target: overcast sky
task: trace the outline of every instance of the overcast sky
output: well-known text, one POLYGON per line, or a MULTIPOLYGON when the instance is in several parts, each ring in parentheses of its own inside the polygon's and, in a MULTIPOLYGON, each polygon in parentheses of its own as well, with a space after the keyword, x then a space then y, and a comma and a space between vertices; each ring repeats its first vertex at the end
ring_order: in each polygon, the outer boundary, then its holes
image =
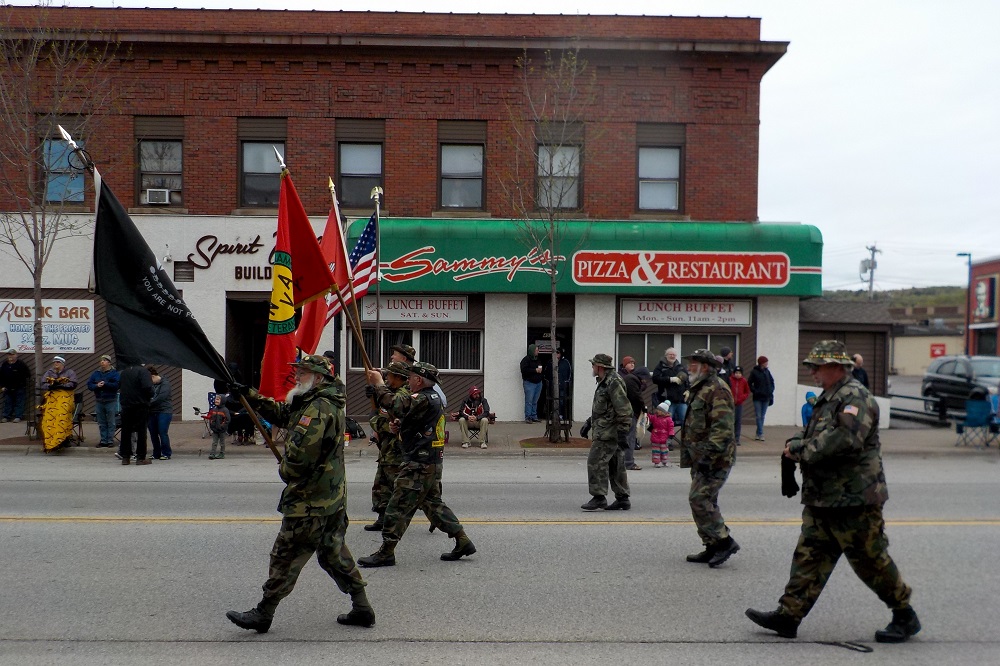
MULTIPOLYGON (((627 6, 629 14, 725 16, 754 16, 762 19, 762 39, 791 42, 787 54, 765 75, 762 85, 759 218, 766 222, 799 222, 817 226, 824 236, 824 289, 866 289, 858 274, 859 262, 868 256, 866 245, 878 247, 875 289, 967 284, 966 260, 955 253, 972 252, 974 261, 1000 255, 1000 207, 997 181, 1000 171, 1000 50, 994 45, 1000 21, 1000 2, 993 0, 842 0, 833 4, 795 0, 711 0, 695 1, 635 0, 627 6)), ((342 0, 338 3, 309 0, 183 0, 55 1, 56 5, 142 7, 300 9, 445 12, 514 13, 607 14, 611 4, 596 0, 481 0, 474 4, 452 0, 342 0)))

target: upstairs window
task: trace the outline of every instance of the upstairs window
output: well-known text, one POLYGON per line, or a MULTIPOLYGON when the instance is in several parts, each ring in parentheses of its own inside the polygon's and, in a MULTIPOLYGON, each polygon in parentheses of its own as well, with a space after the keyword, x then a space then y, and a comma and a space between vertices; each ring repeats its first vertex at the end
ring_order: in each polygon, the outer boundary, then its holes
POLYGON ((140 205, 160 205, 183 206, 182 177, 182 142, 174 140, 144 140, 139 142, 139 164, 140 174, 139 201, 140 205))
POLYGON ((241 207, 277 207, 279 198, 280 184, 280 166, 275 156, 274 148, 284 157, 284 143, 279 141, 261 142, 244 141, 242 145, 241 180, 241 207))
POLYGON ((537 193, 536 202, 538 209, 546 210, 557 209, 578 209, 580 200, 580 166, 581 148, 577 146, 559 146, 539 145, 537 156, 537 193))
MULTIPOLYGON (((66 141, 59 139, 46 139, 43 144, 43 160, 45 191, 45 203, 64 203, 81 204, 85 202, 84 190, 85 180, 83 171, 73 168, 73 164, 77 164, 66 141)), ((84 148, 84 143, 77 139, 77 143, 80 148, 84 148)))
POLYGON ((684 148, 686 141, 686 126, 682 124, 654 123, 639 123, 636 127, 637 155, 637 207, 639 211, 661 211, 680 212, 683 207, 683 168, 684 148))
MULTIPOLYGON (((337 119, 335 126, 337 145, 336 165, 337 169, 337 192, 340 203, 346 208, 371 208, 374 204, 371 198, 371 192, 374 187, 383 185, 384 173, 385 121, 380 119, 337 119)), ((383 197, 381 204, 384 209, 386 201, 383 197)))

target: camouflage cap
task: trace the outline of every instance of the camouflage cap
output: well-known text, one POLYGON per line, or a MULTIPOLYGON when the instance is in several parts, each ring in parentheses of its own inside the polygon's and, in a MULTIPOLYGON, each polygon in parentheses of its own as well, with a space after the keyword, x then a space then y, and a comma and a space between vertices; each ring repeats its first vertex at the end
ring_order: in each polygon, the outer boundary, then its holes
POLYGON ((846 346, 841 342, 837 340, 822 340, 815 344, 809 355, 801 362, 805 365, 819 366, 829 364, 838 364, 853 367, 854 363, 853 359, 846 353, 846 346))
POLYGON ((709 365, 715 368, 720 368, 723 364, 712 351, 707 349, 698 349, 689 355, 682 357, 689 360, 701 362, 709 365))
POLYGON ((589 362, 594 365, 611 369, 615 368, 613 361, 610 355, 604 354, 596 354, 589 362))
POLYGON ((394 345, 390 347, 390 351, 397 351, 404 355, 409 362, 415 361, 415 350, 412 346, 404 344, 400 344, 398 345, 394 345))
POLYGON ((334 377, 333 369, 330 361, 327 357, 319 355, 305 355, 297 362, 289 363, 293 366, 302 368, 308 371, 323 375, 329 377, 334 377))
POLYGON ((405 378, 409 377, 410 367, 405 363, 397 361, 393 361, 388 366, 386 370, 388 374, 396 375, 405 378))
POLYGON ((415 362, 409 366, 409 372, 436 383, 438 380, 438 369, 434 366, 428 363, 422 362, 415 362))

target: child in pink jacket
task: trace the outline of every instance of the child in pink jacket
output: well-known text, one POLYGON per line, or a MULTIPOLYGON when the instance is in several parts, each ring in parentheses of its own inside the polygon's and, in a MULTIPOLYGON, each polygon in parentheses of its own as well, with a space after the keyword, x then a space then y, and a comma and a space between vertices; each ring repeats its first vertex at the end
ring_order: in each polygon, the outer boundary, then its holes
POLYGON ((674 424, 669 414, 671 404, 670 401, 663 401, 648 415, 652 458, 655 468, 661 468, 672 467, 668 457, 669 452, 668 441, 675 433, 674 424))

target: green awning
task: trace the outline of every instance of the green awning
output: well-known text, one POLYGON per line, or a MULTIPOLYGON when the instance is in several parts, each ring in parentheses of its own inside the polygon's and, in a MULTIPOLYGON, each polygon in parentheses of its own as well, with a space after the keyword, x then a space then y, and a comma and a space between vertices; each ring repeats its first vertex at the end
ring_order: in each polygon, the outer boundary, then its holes
MULTIPOLYGON (((555 252, 560 255, 558 289, 560 293, 666 294, 675 295, 775 295, 809 297, 821 295, 822 236, 815 226, 792 224, 635 221, 570 221, 559 221, 555 252)), ((406 292, 437 293, 549 293, 548 255, 530 241, 523 221, 494 219, 434 219, 382 218, 380 233, 381 290, 385 293, 406 292)), ((354 224, 348 245, 352 246, 363 225, 354 224)), ((530 222, 537 231, 544 231, 544 222, 530 222)))

